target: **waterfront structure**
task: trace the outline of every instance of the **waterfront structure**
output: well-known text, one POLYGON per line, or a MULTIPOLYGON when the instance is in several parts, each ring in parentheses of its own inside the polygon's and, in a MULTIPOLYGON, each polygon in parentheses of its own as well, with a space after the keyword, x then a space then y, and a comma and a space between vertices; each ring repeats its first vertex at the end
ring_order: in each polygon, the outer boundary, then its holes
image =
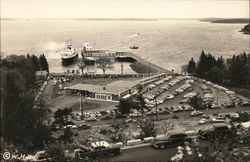
POLYGON ((81 52, 82 56, 85 57, 104 57, 102 56, 111 57, 115 57, 122 56, 126 53, 124 52, 119 52, 113 51, 102 49, 92 49, 94 48, 87 43, 85 43, 81 52))

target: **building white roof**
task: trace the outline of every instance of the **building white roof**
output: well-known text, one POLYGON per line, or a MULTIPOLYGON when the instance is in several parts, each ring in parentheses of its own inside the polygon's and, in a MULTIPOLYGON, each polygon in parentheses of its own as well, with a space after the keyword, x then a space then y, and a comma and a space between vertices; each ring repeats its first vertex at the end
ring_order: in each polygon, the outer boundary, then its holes
POLYGON ((123 92, 130 89, 131 88, 139 84, 139 81, 126 81, 118 80, 120 81, 115 81, 109 84, 105 85, 100 85, 82 84, 77 84, 69 87, 66 89, 75 90, 80 90, 93 92, 100 93, 116 94, 120 95, 123 92))

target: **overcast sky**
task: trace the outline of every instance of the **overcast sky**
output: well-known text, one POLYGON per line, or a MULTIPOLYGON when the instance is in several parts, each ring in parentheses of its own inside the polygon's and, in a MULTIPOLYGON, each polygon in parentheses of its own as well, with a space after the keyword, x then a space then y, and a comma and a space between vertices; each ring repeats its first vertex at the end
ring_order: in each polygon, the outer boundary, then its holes
POLYGON ((249 18, 249 0, 177 0, 1 0, 1 17, 41 18, 197 18, 212 17, 235 18, 249 18))

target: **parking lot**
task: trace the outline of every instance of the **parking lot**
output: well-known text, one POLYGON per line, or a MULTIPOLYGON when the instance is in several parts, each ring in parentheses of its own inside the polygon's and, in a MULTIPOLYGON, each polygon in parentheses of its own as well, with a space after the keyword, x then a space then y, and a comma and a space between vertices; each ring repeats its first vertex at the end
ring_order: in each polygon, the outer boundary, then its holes
MULTIPOLYGON (((148 85, 143 87, 143 94, 146 104, 144 111, 145 118, 150 119, 157 120, 158 127, 157 132, 159 134, 166 132, 170 129, 189 130, 197 130, 207 124, 217 122, 227 122, 226 120, 221 118, 218 116, 213 116, 213 114, 222 113, 228 113, 240 111, 249 111, 250 106, 239 106, 247 100, 229 90, 201 79, 197 79, 189 76, 167 76, 166 78, 162 78, 153 82, 148 85), (198 111, 188 103, 190 98, 198 94, 206 102, 211 102, 212 106, 210 108, 198 111), (236 102, 236 105, 231 105, 231 102, 236 102), (205 118, 208 114, 211 118, 205 118)), ((136 139, 140 132, 138 121, 143 117, 140 111, 133 110, 127 115, 122 115, 116 106, 119 103, 91 100, 83 98, 83 115, 80 109, 80 96, 68 96, 62 92, 63 95, 61 95, 52 99, 53 101, 57 100, 58 105, 52 106, 54 111, 58 108, 62 108, 66 105, 73 108, 73 113, 70 119, 72 123, 65 126, 73 129, 77 135, 76 140, 87 140, 90 138, 94 140, 105 140, 112 142, 106 135, 102 134, 102 130, 109 130, 110 125, 114 123, 121 123, 125 122, 127 126, 124 131, 126 133, 126 139, 136 139)))
MULTIPOLYGON (((160 117, 172 113, 185 112, 189 112, 186 114, 190 114, 190 112, 195 110, 195 108, 191 107, 188 102, 191 97, 197 95, 203 98, 204 102, 211 102, 211 109, 223 109, 228 108, 236 106, 230 104, 236 101, 236 105, 248 101, 246 99, 225 88, 204 80, 199 79, 188 76, 168 76, 157 80, 143 88, 143 96, 146 102, 146 106, 143 113, 147 116, 155 116, 157 113, 160 117)), ((122 118, 123 116, 118 112, 116 107, 117 103, 102 101, 91 100, 87 99, 83 99, 82 105, 84 114, 84 121, 81 120, 80 100, 80 96, 67 96, 65 94, 52 99, 54 103, 58 103, 57 105, 55 104, 51 105, 51 107, 54 111, 59 108, 66 107, 73 107, 73 120, 88 122, 105 123, 104 121, 113 119, 114 118, 122 118)), ((141 112, 135 111, 137 110, 132 110, 130 114, 126 118, 140 117, 142 116, 141 112)))

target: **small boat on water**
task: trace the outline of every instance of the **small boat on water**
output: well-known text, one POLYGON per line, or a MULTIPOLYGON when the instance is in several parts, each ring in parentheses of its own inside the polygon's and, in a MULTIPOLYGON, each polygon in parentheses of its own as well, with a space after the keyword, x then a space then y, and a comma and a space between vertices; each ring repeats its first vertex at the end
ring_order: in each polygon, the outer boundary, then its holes
POLYGON ((72 63, 74 59, 78 57, 78 51, 74 48, 73 47, 71 42, 70 41, 66 41, 65 46, 66 46, 64 50, 61 52, 61 56, 62 62, 66 64, 68 63, 72 63))
POLYGON ((138 49, 140 47, 133 45, 135 46, 128 47, 131 49, 138 49))

